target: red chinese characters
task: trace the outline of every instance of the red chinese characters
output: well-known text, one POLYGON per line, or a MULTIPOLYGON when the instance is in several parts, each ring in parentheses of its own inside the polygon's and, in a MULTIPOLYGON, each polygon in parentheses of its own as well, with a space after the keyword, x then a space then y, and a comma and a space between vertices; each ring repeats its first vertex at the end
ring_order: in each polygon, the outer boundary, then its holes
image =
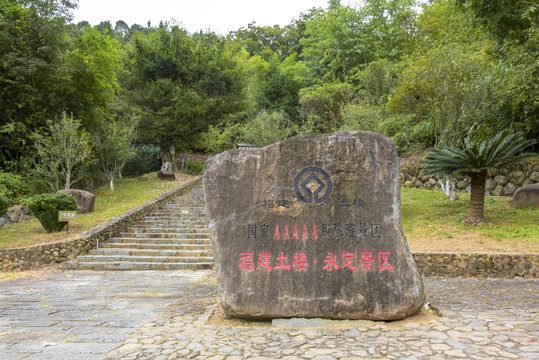
MULTIPOLYGON (((322 263, 321 270, 328 271, 346 270, 355 272, 360 271, 394 271, 394 267, 391 263, 391 252, 378 252, 377 256, 373 255, 372 251, 361 251, 358 258, 357 254, 349 251, 341 253, 340 260, 338 255, 328 251, 322 263)), ((303 252, 293 254, 293 262, 290 264, 288 256, 283 252, 273 260, 271 252, 265 251, 258 254, 258 262, 256 270, 265 270, 269 272, 277 270, 293 271, 307 271, 314 268, 309 264, 307 254, 303 252)), ((240 262, 238 266, 243 272, 254 271, 254 252, 242 252, 240 258, 240 262)), ((313 257, 310 258, 315 265, 318 261, 313 257)))

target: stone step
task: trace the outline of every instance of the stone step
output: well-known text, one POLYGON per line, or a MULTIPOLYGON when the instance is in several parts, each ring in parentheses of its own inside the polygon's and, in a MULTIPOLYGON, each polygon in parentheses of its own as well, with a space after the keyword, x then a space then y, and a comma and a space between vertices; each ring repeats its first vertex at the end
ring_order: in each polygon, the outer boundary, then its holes
POLYGON ((106 243, 100 244, 100 249, 130 249, 153 250, 212 250, 211 242, 206 244, 187 244, 183 243, 173 244, 159 244, 151 243, 147 244, 135 243, 106 243))
POLYGON ((196 270, 211 269, 213 265, 213 262, 185 263, 166 263, 144 262, 100 262, 98 263, 94 262, 75 261, 71 262, 63 262, 63 269, 94 270, 140 270, 138 271, 147 270, 196 270))
POLYGON ((195 244, 204 245, 208 244, 211 245, 211 241, 209 238, 203 239, 205 238, 199 239, 189 239, 167 238, 150 239, 138 238, 112 238, 108 240, 108 243, 119 243, 142 244, 179 244, 190 245, 195 244))
POLYGON ((148 256, 175 257, 185 258, 204 257, 212 257, 212 249, 189 250, 173 249, 140 249, 118 248, 103 248, 91 250, 89 255, 94 256, 100 255, 101 256, 139 256, 143 257, 148 256))
POLYGON ((64 263, 63 267, 67 269, 120 270, 186 270, 208 269, 213 266, 213 254, 209 231, 207 227, 206 214, 202 185, 160 207, 140 220, 136 222, 122 233, 105 241, 101 242, 98 249, 91 250, 89 254, 79 256, 77 260, 64 263))
POLYGON ((209 239, 209 233, 157 233, 148 232, 144 233, 120 233, 119 236, 120 238, 133 239, 209 239))
POLYGON ((135 236, 132 234, 151 234, 155 233, 180 234, 209 234, 209 230, 205 227, 201 227, 187 228, 189 229, 179 227, 155 226, 150 227, 143 227, 131 228, 120 234, 127 234, 130 236, 135 236))
POLYGON ((208 226, 204 223, 167 223, 147 221, 142 221, 137 224, 131 227, 133 230, 129 230, 125 232, 132 232, 137 230, 152 229, 187 229, 185 228, 194 229, 199 229, 208 231, 208 226))
POLYGON ((191 257, 163 256, 142 256, 120 255, 80 255, 77 259, 82 262, 138 262, 153 263, 151 262, 160 263, 185 263, 208 262, 212 262, 213 258, 209 256, 191 257))

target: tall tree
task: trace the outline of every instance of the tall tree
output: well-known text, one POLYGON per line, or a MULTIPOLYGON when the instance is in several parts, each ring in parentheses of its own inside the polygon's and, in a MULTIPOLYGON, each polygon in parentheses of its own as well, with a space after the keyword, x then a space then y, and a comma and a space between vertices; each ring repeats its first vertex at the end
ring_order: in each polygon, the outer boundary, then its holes
POLYGON ((58 105, 62 88, 67 85, 61 64, 62 56, 66 49, 65 34, 66 24, 70 19, 69 11, 75 7, 74 2, 65 0, 3 0, 0 4, 0 71, 0 167, 5 167, 10 160, 18 160, 20 155, 31 151, 30 133, 46 125, 47 119, 53 118, 59 111, 58 105))
POLYGON ((176 26, 169 28, 164 26, 145 34, 136 32, 128 50, 125 64, 130 71, 124 79, 126 94, 141 111, 139 133, 143 140, 159 140, 163 165, 163 169, 170 170, 173 164, 171 155, 175 146, 187 151, 196 148, 201 140, 200 136, 209 126, 230 114, 243 109, 243 76, 232 53, 230 52, 224 39, 210 33, 200 33, 190 37, 186 31, 176 26))

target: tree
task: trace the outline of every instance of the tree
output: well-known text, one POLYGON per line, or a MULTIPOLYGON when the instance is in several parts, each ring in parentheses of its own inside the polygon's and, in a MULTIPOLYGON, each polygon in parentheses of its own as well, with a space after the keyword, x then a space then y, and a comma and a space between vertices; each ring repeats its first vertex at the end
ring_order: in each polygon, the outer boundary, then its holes
POLYGON ((445 175, 461 174, 471 176, 471 195, 469 207, 469 221, 484 221, 483 211, 484 207, 485 183, 488 170, 503 168, 529 157, 536 157, 537 153, 520 153, 526 148, 536 143, 536 140, 526 140, 522 133, 510 134, 509 129, 497 133, 493 138, 479 142, 475 142, 465 137, 463 146, 459 148, 453 147, 432 150, 425 158, 426 165, 423 171, 425 176, 429 176, 438 174, 445 175))
POLYGON ((30 153, 32 146, 28 135, 46 125, 46 120, 54 117, 59 111, 57 106, 62 88, 67 85, 61 64, 62 56, 66 49, 65 32, 67 23, 70 19, 69 10, 75 7, 73 1, 61 0, 2 0, 0 6, 0 167, 7 167, 7 162, 18 161, 22 154, 30 153))
POLYGON ((49 133, 48 137, 42 134, 34 134, 38 161, 36 164, 36 172, 40 174, 49 185, 54 192, 62 188, 66 189, 70 189, 71 185, 82 178, 85 169, 89 158, 91 148, 88 134, 79 131, 80 125, 80 121, 75 120, 64 113, 60 121, 48 123, 49 133))
POLYGON ((223 38, 211 33, 199 33, 190 38, 186 31, 175 26, 171 28, 161 27, 147 34, 136 32, 127 52, 126 63, 129 73, 124 74, 124 90, 129 101, 140 109, 140 118, 138 130, 142 141, 151 141, 158 140, 161 151, 163 170, 171 170, 173 165, 172 156, 173 150, 179 148, 183 151, 194 150, 202 144, 202 134, 207 130, 209 125, 216 124, 223 118, 243 110, 244 106, 243 73, 239 66, 234 54, 228 47, 223 38))
POLYGON ((115 122, 110 122, 99 132, 94 135, 94 149, 98 159, 102 171, 109 181, 111 191, 114 191, 114 180, 120 173, 125 164, 134 154, 134 150, 132 144, 135 135, 134 126, 127 124, 122 124, 115 122))

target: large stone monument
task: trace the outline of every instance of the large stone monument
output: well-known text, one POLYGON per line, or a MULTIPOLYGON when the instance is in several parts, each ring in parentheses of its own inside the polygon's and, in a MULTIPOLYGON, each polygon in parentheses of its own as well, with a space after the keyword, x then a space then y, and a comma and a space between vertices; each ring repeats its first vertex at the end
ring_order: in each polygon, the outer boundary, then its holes
POLYGON ((259 318, 300 317, 313 318, 391 320, 404 318, 419 312, 424 301, 422 280, 402 230, 398 161, 396 149, 391 141, 381 134, 366 132, 342 132, 328 135, 297 137, 259 149, 228 151, 208 160, 204 176, 204 182, 208 221, 212 236, 221 303, 226 315, 232 317, 259 318))

